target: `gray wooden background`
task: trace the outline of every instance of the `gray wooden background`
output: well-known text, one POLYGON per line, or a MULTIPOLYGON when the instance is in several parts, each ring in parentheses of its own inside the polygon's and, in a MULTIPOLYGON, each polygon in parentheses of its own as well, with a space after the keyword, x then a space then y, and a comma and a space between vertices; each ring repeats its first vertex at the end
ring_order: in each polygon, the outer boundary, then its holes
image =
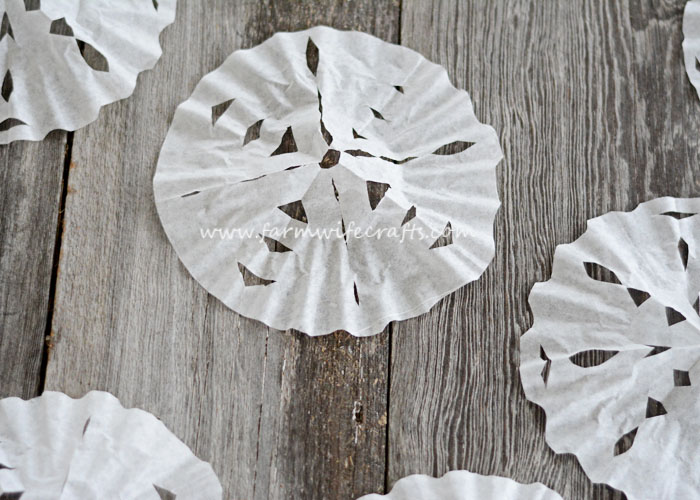
POLYGON ((453 468, 510 476, 522 482, 542 481, 568 498, 621 499, 621 494, 590 483, 573 456, 557 456, 545 445, 543 411, 526 401, 518 377, 518 340, 532 323, 526 297, 534 282, 547 279, 555 246, 578 238, 587 219, 612 210, 630 210, 640 202, 662 195, 700 196, 700 103, 684 73, 681 53, 683 0, 326 0, 179 0, 177 21, 160 36, 165 53, 154 70, 141 74, 134 96, 102 109, 98 121, 74 133, 54 132, 41 143, 20 142, 0 148, 0 396, 32 397, 45 388, 79 396, 92 389, 111 391, 126 405, 147 408, 216 469, 229 499, 351 499, 368 492, 381 492, 408 473, 440 475, 453 468), (156 214, 151 183, 159 151, 176 106, 187 98, 201 77, 218 66, 233 50, 257 45, 277 31, 301 29, 319 24, 365 31, 412 48, 446 67, 454 83, 471 93, 479 119, 496 127, 506 155, 499 168, 499 188, 503 205, 496 220, 497 257, 481 279, 443 300, 427 315, 392 325, 379 336, 359 340, 341 332, 315 340, 293 331, 279 332, 231 312, 210 296, 188 275, 167 241, 156 214))

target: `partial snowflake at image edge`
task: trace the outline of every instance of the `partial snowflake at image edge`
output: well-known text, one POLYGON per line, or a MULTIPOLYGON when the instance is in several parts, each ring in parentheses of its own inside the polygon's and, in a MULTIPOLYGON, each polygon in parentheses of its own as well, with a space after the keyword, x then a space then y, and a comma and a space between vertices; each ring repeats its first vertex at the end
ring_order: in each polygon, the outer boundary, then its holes
POLYGON ((0 497, 9 499, 34 498, 136 498, 146 500, 221 500, 222 488, 211 466, 195 457, 190 449, 168 430, 163 423, 151 414, 140 409, 125 409, 115 397, 105 392, 93 391, 76 400, 62 393, 47 391, 41 396, 30 400, 10 398, 0 400, 0 497))
POLYGON ((686 4, 683 17, 683 31, 684 39, 682 44, 686 71, 688 77, 700 97, 700 0, 689 0, 686 4))
POLYGON ((234 52, 221 67, 203 78, 189 99, 179 106, 160 155, 154 182, 156 204, 164 229, 185 267, 203 287, 235 311, 280 330, 294 329, 316 336, 343 329, 356 336, 376 335, 391 321, 413 317, 428 311, 438 300, 479 277, 494 257, 493 222, 499 204, 495 168, 503 156, 495 130, 477 121, 467 92, 453 88, 444 69, 411 50, 365 34, 318 27, 301 32, 279 33, 255 48, 234 52))
POLYGON ((522 484, 508 478, 496 476, 485 476, 462 470, 456 470, 447 473, 439 478, 416 474, 405 477, 396 482, 389 493, 385 495, 375 494, 366 495, 357 500, 562 500, 561 496, 540 483, 522 484))
POLYGON ((612 212, 589 221, 587 230, 577 241, 556 248, 551 280, 534 286, 529 299, 535 323, 521 338, 521 378, 527 398, 542 407, 547 414, 546 439, 555 452, 575 454, 587 474, 595 483, 606 483, 624 492, 629 500, 652 498, 692 498, 700 488, 700 472, 693 465, 699 443, 700 381, 700 199, 661 198, 641 204, 632 213, 612 212))
POLYGON ((94 121, 102 106, 127 97, 134 91, 138 74, 153 67, 161 55, 159 33, 175 19, 176 0, 120 0, 118 7, 110 0, 93 0, 86 2, 75 0, 0 0, 0 60, 5 62, 0 68, 2 83, 0 95, 0 145, 19 140, 41 140, 52 130, 74 131, 94 121))

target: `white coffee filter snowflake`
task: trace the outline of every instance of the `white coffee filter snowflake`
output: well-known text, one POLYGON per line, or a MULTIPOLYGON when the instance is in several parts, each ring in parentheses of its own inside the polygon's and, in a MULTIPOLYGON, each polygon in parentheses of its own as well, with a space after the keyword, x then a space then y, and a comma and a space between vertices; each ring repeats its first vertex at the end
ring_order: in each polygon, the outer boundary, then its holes
POLYGON ((179 440, 154 416, 142 410, 123 408, 117 399, 107 393, 94 391, 77 400, 57 392, 46 392, 40 397, 26 401, 16 398, 0 399, 0 498, 28 500, 122 499, 139 500, 220 500, 222 496, 221 486, 210 465, 197 459, 186 445, 179 440))
POLYGON ((686 70, 689 79, 700 96, 700 0, 691 0, 686 3, 683 19, 683 29, 684 39, 682 43, 686 70))
POLYGON ((388 323, 425 313, 436 301, 480 276, 494 255, 493 221, 499 205, 495 169, 502 156, 496 131, 477 121, 467 92, 453 88, 444 69, 413 51, 361 33, 318 27, 301 32, 279 33, 255 48, 234 52, 221 67, 203 78, 190 98, 179 107, 162 150, 154 180, 155 199, 165 231, 187 269, 211 293, 237 312, 279 329, 297 329, 314 336, 342 329, 359 336, 377 334, 388 323))
POLYGON ((695 464, 700 443, 700 318, 699 313, 700 265, 700 198, 690 199, 661 198, 642 204, 631 213, 612 212, 589 221, 587 230, 576 242, 556 248, 551 280, 534 286, 529 299, 534 319, 533 327, 521 339, 521 378, 528 399, 542 407, 547 415, 546 435, 548 443, 558 453, 574 453, 593 482, 606 483, 626 493, 628 499, 696 498, 700 489, 700 468, 695 464))
POLYGON ((41 140, 51 131, 57 129, 73 131, 95 120, 102 106, 128 96, 133 92, 138 74, 154 66, 161 54, 158 34, 174 20, 176 0, 0 0, 0 77, 2 84, 0 95, 0 145, 17 140, 41 140))
POLYGON ((563 500, 560 495, 539 483, 527 484, 520 484, 508 478, 493 476, 485 476, 462 470, 449 472, 439 478, 435 478, 424 475, 412 475, 398 480, 387 495, 372 494, 364 496, 357 500, 508 500, 563 500))

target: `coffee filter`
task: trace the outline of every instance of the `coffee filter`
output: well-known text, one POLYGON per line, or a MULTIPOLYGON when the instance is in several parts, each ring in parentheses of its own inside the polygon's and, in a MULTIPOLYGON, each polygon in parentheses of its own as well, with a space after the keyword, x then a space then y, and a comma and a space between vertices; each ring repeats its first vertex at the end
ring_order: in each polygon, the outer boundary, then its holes
POLYGON ((358 500, 506 500, 562 500, 561 496, 540 483, 526 484, 517 483, 511 479, 497 476, 485 476, 462 470, 449 472, 439 478, 423 475, 413 475, 400 479, 387 495, 371 494, 362 497, 358 500))
POLYGON ((77 400, 57 392, 46 392, 40 397, 26 401, 16 398, 0 399, 0 495, 21 494, 21 500, 93 498, 124 498, 149 500, 222 499, 222 488, 210 465, 200 460, 154 416, 142 410, 123 408, 117 399, 108 393, 94 391, 77 400))
POLYGON ((696 417, 699 403, 696 384, 700 384, 700 307, 700 199, 661 198, 642 204, 631 213, 612 212, 589 221, 587 231, 573 243, 556 247, 551 280, 534 286, 529 300, 534 319, 533 327, 521 338, 521 378, 527 397, 547 412, 546 440, 557 453, 574 453, 593 482, 606 483, 626 493, 629 499, 658 498, 692 498, 700 487, 700 472, 693 466, 700 427, 696 417))
POLYGON ((2 83, 0 102, 0 145, 17 140, 41 140, 52 130, 59 129, 71 131, 79 129, 95 120, 102 106, 129 96, 134 90, 139 73, 154 66, 161 54, 158 34, 174 20, 176 0, 41 0, 0 0, 0 76, 2 83))
POLYGON ((493 221, 499 205, 495 169, 502 156, 496 132, 476 119, 468 93, 453 88, 444 69, 409 49, 393 45, 366 34, 316 27, 299 33, 279 33, 255 48, 234 52, 221 67, 203 78, 189 99, 178 107, 160 156, 154 180, 155 199, 165 231, 187 270, 210 292, 236 311, 278 329, 296 329, 314 336, 344 330, 359 336, 378 334, 388 322, 426 313, 438 300, 480 276, 494 255, 493 221))

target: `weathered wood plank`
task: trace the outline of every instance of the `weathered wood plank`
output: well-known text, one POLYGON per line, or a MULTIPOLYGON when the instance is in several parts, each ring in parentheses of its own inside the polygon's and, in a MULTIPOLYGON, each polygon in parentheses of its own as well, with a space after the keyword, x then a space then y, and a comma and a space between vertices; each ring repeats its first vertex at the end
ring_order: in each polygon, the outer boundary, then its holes
POLYGON ((64 165, 66 132, 53 132, 42 142, 18 142, 0 147, 0 397, 17 396, 28 398, 38 395, 41 382, 41 368, 45 333, 49 308, 50 288, 64 165))
POLYGON ((211 461, 229 498, 348 498, 383 489, 384 480, 388 347, 388 334, 361 340, 342 334, 313 339, 299 333, 274 331, 237 315, 212 298, 189 276, 167 241, 156 214, 151 188, 158 153, 177 105, 187 98, 203 75, 219 66, 234 49, 253 46, 277 31, 300 29, 319 24, 370 31, 387 40, 398 41, 398 2, 388 1, 247 1, 210 0, 206 2, 180 1, 176 23, 162 35, 165 54, 154 71, 141 75, 135 96, 104 109, 98 122, 76 133, 55 305, 53 349, 48 366, 47 387, 77 396, 92 388, 112 391, 127 405, 139 406, 155 413, 202 458, 211 461), (361 407, 362 422, 352 409, 361 407))
POLYGON ((500 168, 502 207, 496 221, 497 256, 483 278, 441 302, 428 316, 395 325, 392 346, 388 467, 390 483, 410 473, 442 474, 450 469, 465 468, 476 472, 508 475, 525 482, 539 480, 561 492, 565 498, 619 498, 619 493, 590 483, 572 456, 557 456, 545 445, 543 411, 525 400, 518 378, 518 338, 532 325, 526 298, 533 284, 549 277, 554 246, 574 240, 584 231, 586 219, 614 210, 630 210, 643 201, 662 195, 697 196, 700 190, 699 102, 684 73, 681 52, 681 19, 684 0, 527 1, 437 0, 433 2, 405 1, 402 12, 402 43, 445 65, 456 84, 470 91, 478 117, 499 131, 506 156, 500 168))

